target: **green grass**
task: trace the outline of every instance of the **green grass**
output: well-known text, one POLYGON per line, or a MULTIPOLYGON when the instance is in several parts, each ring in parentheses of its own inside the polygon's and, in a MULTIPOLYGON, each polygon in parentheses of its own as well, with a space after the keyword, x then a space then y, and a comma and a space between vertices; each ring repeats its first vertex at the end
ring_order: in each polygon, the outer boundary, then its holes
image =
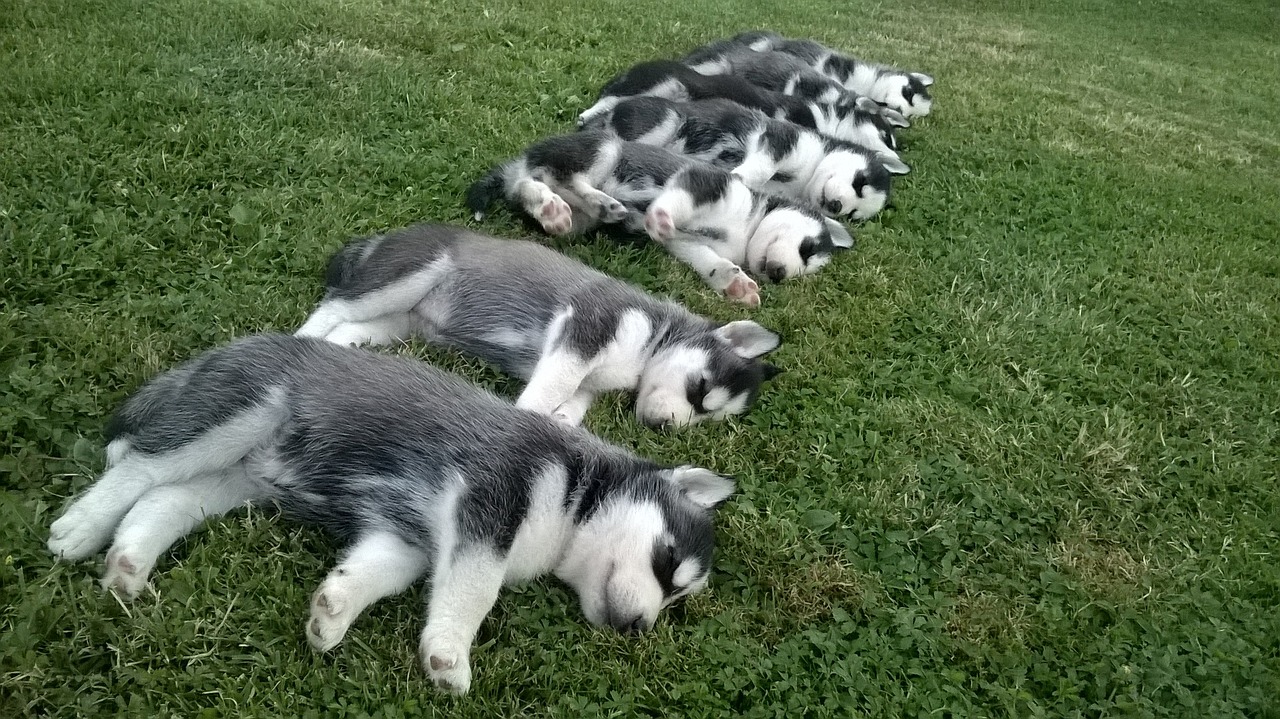
MULTIPOLYGON (((0 462, 0 715, 304 716, 699 715, 794 716, 1280 716, 1280 502, 1280 258, 1280 59, 1277 12, 1270 0, 1022 3, 874 2, 747 3, 493 2, 0 0, 0 439, 8 451, 0 462), (42 548, 51 520, 100 468, 103 420, 128 391, 169 365, 238 334, 296 328, 317 299, 326 255, 350 236, 427 218, 462 222, 461 192, 490 165, 543 134, 564 130, 617 69, 749 27, 771 27, 936 75, 935 113, 903 134, 913 173, 899 181, 896 207, 862 229, 860 247, 811 280, 767 288, 756 318, 786 335, 775 361, 787 369, 742 420, 666 435, 640 429, 618 397, 599 404, 587 421, 600 434, 662 461, 692 461, 738 476, 742 492, 720 512, 719 552, 711 590, 666 615, 652 634, 633 640, 588 627, 567 590, 549 580, 504 593, 476 643, 472 694, 460 701, 436 695, 414 657, 423 596, 416 590, 374 606, 333 654, 313 656, 301 634, 309 597, 338 548, 316 532, 254 510, 211 523, 160 562, 153 595, 125 605, 96 589, 100 560, 57 566, 42 548)), ((725 320, 749 315, 713 296, 692 273, 651 246, 620 250, 597 238, 561 247, 586 261, 725 320)), ((519 387, 471 360, 414 350, 509 395, 519 387)), ((502 212, 483 227, 512 238, 526 231, 502 212)))

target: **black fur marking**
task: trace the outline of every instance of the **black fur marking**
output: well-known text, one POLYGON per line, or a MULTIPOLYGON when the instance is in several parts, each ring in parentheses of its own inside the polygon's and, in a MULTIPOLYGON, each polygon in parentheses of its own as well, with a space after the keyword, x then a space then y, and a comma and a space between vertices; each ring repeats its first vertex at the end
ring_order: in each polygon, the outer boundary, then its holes
POLYGON ((674 547, 664 543, 660 538, 655 544, 652 553, 652 571, 662 589, 664 598, 672 596, 676 590, 674 583, 674 573, 678 565, 676 559, 674 547))
POLYGON ((441 225, 419 226, 414 232, 399 231, 387 235, 355 239, 349 242, 332 257, 326 279, 329 298, 354 299, 399 280, 422 269, 442 256, 459 240, 460 234, 457 228, 441 225))
POLYGON ((697 164, 689 166, 679 179, 679 186, 690 194, 696 205, 706 205, 715 203, 724 197, 733 178, 729 173, 723 170, 706 165, 697 164))
POLYGON ((577 133, 549 137, 533 144, 523 153, 532 172, 536 168, 544 170, 558 183, 567 184, 574 175, 581 173, 590 168, 595 161, 601 147, 610 137, 608 133, 601 131, 584 130, 577 133))

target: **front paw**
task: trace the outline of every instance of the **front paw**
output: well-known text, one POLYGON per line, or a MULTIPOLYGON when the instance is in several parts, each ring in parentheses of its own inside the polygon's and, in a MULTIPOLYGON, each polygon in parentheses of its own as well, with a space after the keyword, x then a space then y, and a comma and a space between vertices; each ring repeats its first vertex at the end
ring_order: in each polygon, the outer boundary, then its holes
POLYGON ((101 519, 93 516, 92 512, 81 509, 81 503, 70 506, 66 513, 51 525, 50 537, 47 544, 49 551, 59 558, 70 561, 83 559, 95 553, 105 545, 109 538, 113 527, 103 526, 101 519))
POLYGON ((135 599, 147 585, 147 579, 152 568, 151 564, 144 562, 127 550, 114 547, 107 554, 106 567, 100 584, 107 591, 112 591, 126 599, 135 599))
POLYGON ((433 639, 424 636, 421 647, 421 653, 424 666, 436 687, 444 691, 461 696, 469 691, 471 680, 471 672, 467 655, 467 651, 449 647, 447 642, 437 638, 433 639))
POLYGON ((646 231, 652 239, 660 243, 664 243, 670 240, 674 235, 675 228, 673 219, 668 211, 660 207, 651 207, 645 216, 644 225, 646 231))
POLYGON ((312 600, 310 616, 306 626, 306 634, 309 645, 316 651, 323 652, 333 648, 341 642, 355 618, 348 609, 349 603, 346 599, 344 590, 331 580, 326 580, 315 593, 312 600))
POLYGON ((628 214, 628 210, 622 203, 616 200, 611 199, 607 202, 602 202, 600 206, 600 220, 605 223, 616 223, 626 218, 628 214))
POLYGON ((752 308, 757 307, 761 304, 758 284, 740 271, 724 290, 724 294, 730 299, 752 308))

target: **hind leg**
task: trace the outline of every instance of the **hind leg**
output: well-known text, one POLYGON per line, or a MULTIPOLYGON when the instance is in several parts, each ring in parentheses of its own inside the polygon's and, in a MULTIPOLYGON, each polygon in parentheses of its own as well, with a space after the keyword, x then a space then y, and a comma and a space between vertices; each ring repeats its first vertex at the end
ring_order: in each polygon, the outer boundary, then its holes
POLYGON ((142 496, 122 520, 107 555, 106 568, 101 582, 104 589, 113 590, 128 598, 134 598, 143 588, 157 560, 170 546, 208 518, 225 514, 261 496, 261 486, 248 477, 242 463, 224 472, 209 474, 183 484, 156 487, 142 496))
POLYGON ((362 323, 380 319, 385 316, 405 313, 426 300, 430 293, 447 273, 450 263, 447 257, 428 263, 408 276, 364 293, 353 299, 331 298, 322 301, 305 322, 294 334, 300 337, 327 338, 344 323, 362 323))
POLYGON ((262 403, 243 411, 230 420, 205 431, 196 438, 173 450, 153 454, 132 449, 127 439, 115 440, 106 449, 113 465, 52 524, 48 549, 60 558, 71 560, 83 559, 101 549, 122 519, 138 500, 154 488, 163 485, 178 485, 204 475, 224 472, 237 464, 289 415, 283 399, 283 390, 272 390, 262 403))
POLYGON ((568 400, 555 409, 551 416, 556 421, 573 426, 579 426, 594 400, 594 393, 580 389, 568 400))
POLYGON ((316 651, 325 651, 337 645, 343 638, 351 625, 364 609, 380 599, 401 592, 426 573, 430 562, 429 555, 421 549, 409 545, 392 533, 375 532, 364 536, 348 549, 344 558, 330 573, 313 595, 310 616, 306 626, 306 635, 309 643, 316 651))
POLYGON ((514 194, 525 212, 538 221, 546 233, 554 236, 568 234, 573 228, 573 209, 565 200, 554 192, 546 183, 531 179, 523 179, 514 187, 514 194))
POLYGON ((384 345, 408 339, 413 333, 414 323, 411 317, 407 314, 388 315, 363 322, 343 322, 324 336, 327 341, 342 345, 384 345))

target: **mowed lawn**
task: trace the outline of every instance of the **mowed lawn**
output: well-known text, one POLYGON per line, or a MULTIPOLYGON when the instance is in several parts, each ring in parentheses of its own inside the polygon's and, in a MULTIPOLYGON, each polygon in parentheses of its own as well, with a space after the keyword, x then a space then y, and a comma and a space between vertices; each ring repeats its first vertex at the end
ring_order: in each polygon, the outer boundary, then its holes
MULTIPOLYGON (((967 2, 545 2, 0 0, 0 559, 0 716, 441 716, 1280 717, 1280 416, 1280 20, 1272 0, 1024 3, 967 2), (719 300, 687 269, 652 246, 617 247, 604 238, 554 243, 574 256, 723 320, 752 316, 786 337, 773 360, 785 369, 746 418, 665 435, 640 428, 621 396, 599 403, 586 420, 597 433, 661 461, 697 463, 738 477, 741 492, 719 512, 717 561, 709 591, 664 614, 654 632, 632 639, 588 626, 567 589, 550 579, 504 593, 476 640, 472 693, 461 701, 436 694, 415 656, 424 605, 421 588, 375 605, 330 655, 313 655, 301 633, 310 597, 339 548, 320 533, 257 509, 212 522, 161 559, 150 595, 126 604, 97 589, 101 560, 56 565, 43 549, 50 521, 102 469, 102 429, 110 410, 149 376, 212 345, 255 331, 295 329, 319 297, 326 257, 348 237, 425 219, 467 222, 461 193, 492 164, 542 135, 568 130, 603 82, 624 67, 748 28, 771 28, 935 75, 935 112, 901 134, 913 172, 896 183, 895 207, 859 230, 860 244, 812 279, 766 288, 754 313, 719 300)), ((415 345, 406 349, 513 397, 521 386, 477 362, 415 345)), ((530 235, 514 214, 500 211, 481 226, 507 238, 530 235)))

